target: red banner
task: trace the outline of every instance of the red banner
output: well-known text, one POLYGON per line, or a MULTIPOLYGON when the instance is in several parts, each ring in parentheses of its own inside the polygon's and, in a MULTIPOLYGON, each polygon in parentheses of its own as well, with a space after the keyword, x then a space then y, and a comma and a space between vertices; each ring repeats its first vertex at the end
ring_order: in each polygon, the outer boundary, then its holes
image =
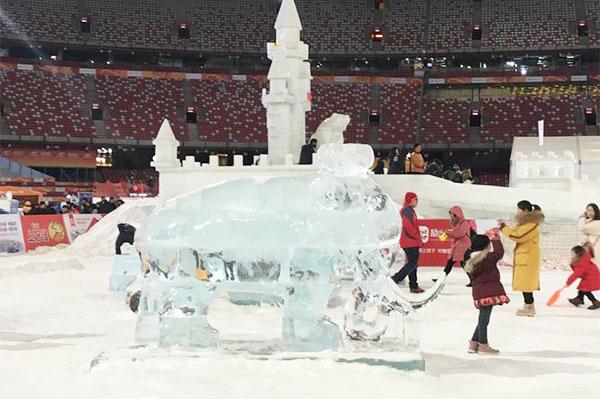
POLYGON ((61 244, 70 244, 70 238, 64 222, 63 215, 32 215, 30 216, 25 216, 21 218, 22 227, 26 251, 31 251, 42 246, 55 246, 61 244))

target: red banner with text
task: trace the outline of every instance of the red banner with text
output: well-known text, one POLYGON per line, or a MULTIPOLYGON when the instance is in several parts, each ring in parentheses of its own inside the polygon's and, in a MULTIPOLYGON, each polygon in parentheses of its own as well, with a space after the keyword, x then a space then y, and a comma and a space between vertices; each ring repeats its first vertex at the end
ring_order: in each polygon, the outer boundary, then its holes
POLYGON ((26 251, 31 251, 42 246, 55 246, 61 244, 70 244, 70 238, 65 225, 63 215, 32 215, 30 216, 25 216, 21 218, 22 227, 26 251))
MULTIPOLYGON (((420 251, 419 266, 445 266, 448 260, 452 243, 452 240, 447 236, 446 231, 451 228, 449 220, 445 219, 421 219, 419 222, 421 234, 424 245, 420 251)), ((479 232, 478 227, 479 221, 469 220, 472 229, 479 232)), ((485 233, 485 231, 480 232, 485 233)), ((485 225, 486 223, 481 224, 485 225)))

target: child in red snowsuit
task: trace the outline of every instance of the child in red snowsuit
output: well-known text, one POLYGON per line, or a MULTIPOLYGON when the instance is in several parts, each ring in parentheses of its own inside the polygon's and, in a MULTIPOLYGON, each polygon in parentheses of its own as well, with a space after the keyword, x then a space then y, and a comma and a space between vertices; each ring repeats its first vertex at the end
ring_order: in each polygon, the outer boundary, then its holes
POLYGON ((600 308, 600 303, 593 294, 593 291, 600 290, 600 271, 597 266, 592 262, 592 258, 589 252, 581 246, 577 246, 572 249, 572 256, 571 267, 573 272, 567 280, 566 285, 569 286, 577 279, 582 279, 577 288, 579 293, 576 298, 568 299, 570 303, 577 307, 584 304, 584 297, 587 297, 593 304, 587 309, 594 310, 600 308))

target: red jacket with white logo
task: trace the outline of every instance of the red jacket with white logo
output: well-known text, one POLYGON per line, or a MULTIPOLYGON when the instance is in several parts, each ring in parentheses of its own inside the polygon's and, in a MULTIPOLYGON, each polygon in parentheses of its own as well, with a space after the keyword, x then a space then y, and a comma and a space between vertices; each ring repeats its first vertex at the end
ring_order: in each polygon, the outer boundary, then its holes
POLYGON ((402 223, 402 229, 400 243, 401 248, 418 248, 423 246, 423 244, 419 227, 418 220, 416 213, 413 208, 409 206, 405 206, 401 211, 402 223))

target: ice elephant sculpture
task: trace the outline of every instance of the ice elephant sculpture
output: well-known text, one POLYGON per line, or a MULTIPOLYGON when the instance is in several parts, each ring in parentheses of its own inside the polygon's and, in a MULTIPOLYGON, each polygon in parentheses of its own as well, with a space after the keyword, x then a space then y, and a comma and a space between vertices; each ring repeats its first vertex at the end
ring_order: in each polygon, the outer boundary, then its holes
POLYGON ((303 176, 242 179, 221 183, 171 199, 149 216, 136 235, 136 243, 149 272, 144 281, 139 303, 136 338, 139 343, 158 341, 161 346, 214 347, 218 345, 218 331, 211 327, 206 316, 211 302, 222 290, 272 296, 280 299, 283 305, 282 347, 289 350, 312 351, 337 348, 343 341, 341 329, 324 315, 332 293, 338 287, 341 273, 351 273, 354 283, 344 322, 345 336, 353 340, 378 341, 386 332, 390 315, 397 312, 409 318, 413 317, 413 307, 422 305, 436 296, 443 284, 414 304, 403 297, 387 276, 398 250, 400 219, 397 207, 369 178, 367 172, 373 158, 372 147, 356 144, 330 144, 319 149, 320 172, 303 176))

